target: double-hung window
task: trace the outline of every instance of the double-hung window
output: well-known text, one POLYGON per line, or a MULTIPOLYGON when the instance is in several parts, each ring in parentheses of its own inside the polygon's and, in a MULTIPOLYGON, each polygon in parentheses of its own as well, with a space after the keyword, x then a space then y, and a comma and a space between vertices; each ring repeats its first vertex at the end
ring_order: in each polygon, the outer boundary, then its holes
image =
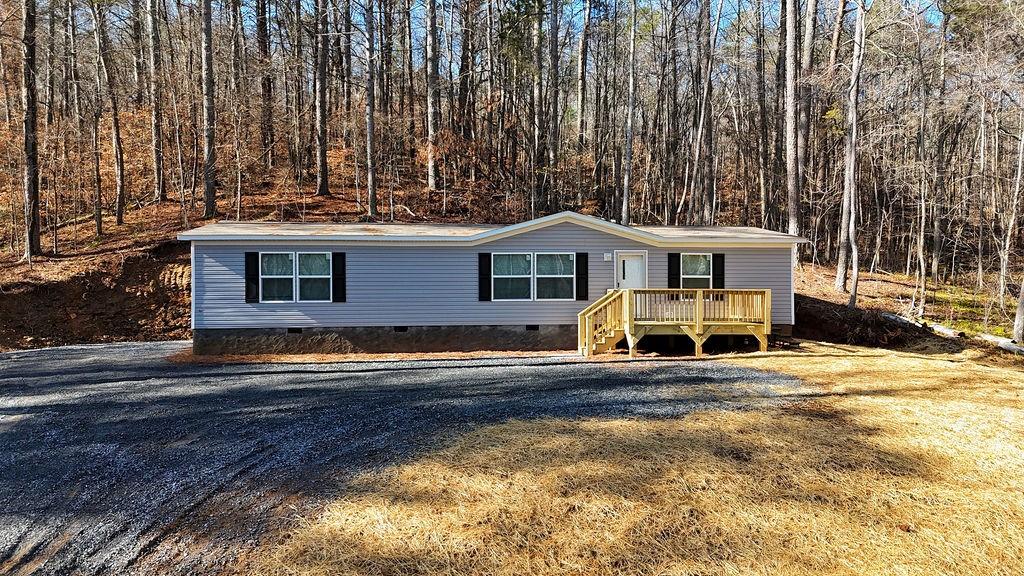
POLYGON ((712 284, 712 258, 711 254, 680 254, 680 261, 681 280, 680 285, 681 288, 711 288, 712 284))
POLYGON ((260 302, 330 302, 332 294, 332 270, 331 253, 262 252, 260 256, 260 302))
POLYGON ((575 296, 575 253, 493 253, 492 258, 491 280, 492 284, 492 299, 496 301, 539 300, 573 300, 575 296))
POLYGON ((260 302, 294 302, 294 277, 295 273, 294 260, 294 253, 266 253, 260 253, 260 302))
POLYGON ((535 280, 536 288, 535 292, 537 300, 575 300, 575 253, 536 253, 535 258, 536 265, 535 280))
POLYGON ((297 276, 299 301, 306 302, 331 302, 332 286, 332 276, 331 253, 297 253, 297 276))
POLYGON ((529 253, 494 253, 492 257, 492 286, 493 300, 532 300, 532 281, 533 255, 529 253))

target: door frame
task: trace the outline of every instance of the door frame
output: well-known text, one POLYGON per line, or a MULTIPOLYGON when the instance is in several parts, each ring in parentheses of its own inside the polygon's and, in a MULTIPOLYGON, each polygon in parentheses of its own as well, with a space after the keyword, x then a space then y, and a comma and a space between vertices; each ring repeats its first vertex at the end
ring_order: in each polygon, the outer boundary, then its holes
POLYGON ((643 257, 644 267, 644 288, 650 287, 649 286, 648 250, 613 250, 613 289, 619 289, 620 265, 620 255, 638 255, 643 257))

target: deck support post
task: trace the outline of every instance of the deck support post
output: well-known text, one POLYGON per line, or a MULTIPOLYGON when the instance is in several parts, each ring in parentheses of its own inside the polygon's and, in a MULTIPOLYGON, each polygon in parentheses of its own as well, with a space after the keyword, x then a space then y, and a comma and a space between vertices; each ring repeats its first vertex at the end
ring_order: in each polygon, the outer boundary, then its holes
POLYGON ((700 289, 697 290, 695 305, 695 312, 696 334, 703 334, 704 312, 704 291, 700 289))
POLYGON ((633 298, 633 289, 625 289, 623 296, 623 324, 630 358, 636 357, 636 339, 634 336, 634 321, 633 298))
POLYGON ((585 350, 584 355, 589 356, 593 353, 594 337, 593 321, 589 317, 586 319, 585 334, 585 342, 584 346, 585 350))
POLYGON ((759 350, 762 352, 767 352, 768 336, 763 326, 748 326, 747 328, 751 333, 759 342, 759 350))

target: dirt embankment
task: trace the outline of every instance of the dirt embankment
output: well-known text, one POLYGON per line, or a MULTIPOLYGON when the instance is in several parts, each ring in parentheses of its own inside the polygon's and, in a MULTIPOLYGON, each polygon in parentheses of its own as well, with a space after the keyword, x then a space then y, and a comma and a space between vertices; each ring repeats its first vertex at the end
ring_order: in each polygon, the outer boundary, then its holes
POLYGON ((188 243, 169 241, 123 257, 106 259, 98 266, 62 279, 46 282, 16 282, 0 287, 0 349, 20 349, 69 344, 138 340, 163 340, 188 338, 190 318, 190 256, 188 243))
POLYGON ((955 352, 963 348, 963 344, 941 338, 926 328, 895 323, 881 315, 885 310, 858 308, 852 309, 844 305, 802 294, 795 294, 796 323, 794 327, 794 337, 822 342, 899 349, 909 348, 925 343, 955 352))

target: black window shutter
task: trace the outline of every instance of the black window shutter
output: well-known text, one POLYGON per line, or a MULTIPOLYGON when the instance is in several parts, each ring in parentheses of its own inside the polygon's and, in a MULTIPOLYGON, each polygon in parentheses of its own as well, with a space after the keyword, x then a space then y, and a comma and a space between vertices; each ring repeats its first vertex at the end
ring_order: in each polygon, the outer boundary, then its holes
POLYGON ((259 252, 245 252, 245 268, 244 272, 245 284, 244 301, 247 303, 254 303, 259 302, 259 252))
POLYGON ((346 302, 347 291, 346 290, 346 253, 342 252, 332 252, 332 302, 346 302))
POLYGON ((712 254, 712 289, 725 289, 725 255, 720 253, 712 254))
POLYGON ((492 271, 491 262, 491 253, 478 253, 478 279, 479 301, 491 301, 492 297, 491 290, 491 275, 492 271))
POLYGON ((588 291, 589 278, 588 277, 588 253, 584 252, 579 252, 575 253, 576 301, 585 301, 589 300, 588 291))
POLYGON ((680 253, 670 253, 668 255, 668 279, 667 288, 681 288, 681 282, 680 253))

